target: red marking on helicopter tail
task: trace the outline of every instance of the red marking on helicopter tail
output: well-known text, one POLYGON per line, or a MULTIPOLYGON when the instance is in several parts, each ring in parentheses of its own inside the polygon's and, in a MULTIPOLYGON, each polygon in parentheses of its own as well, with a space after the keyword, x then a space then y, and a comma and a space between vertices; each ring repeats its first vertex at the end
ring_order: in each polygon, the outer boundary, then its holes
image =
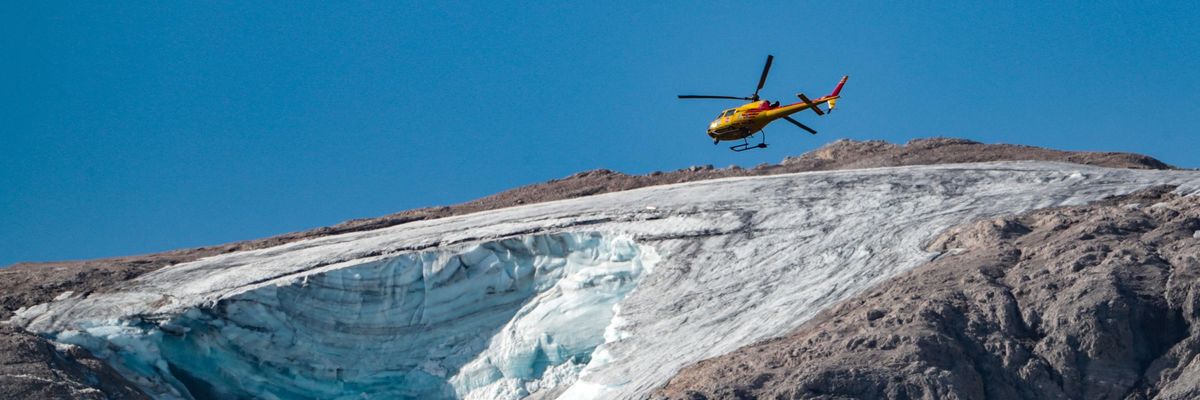
POLYGON ((848 79, 848 76, 844 76, 839 82, 836 87, 833 91, 829 96, 829 97, 838 96, 844 85, 848 79))

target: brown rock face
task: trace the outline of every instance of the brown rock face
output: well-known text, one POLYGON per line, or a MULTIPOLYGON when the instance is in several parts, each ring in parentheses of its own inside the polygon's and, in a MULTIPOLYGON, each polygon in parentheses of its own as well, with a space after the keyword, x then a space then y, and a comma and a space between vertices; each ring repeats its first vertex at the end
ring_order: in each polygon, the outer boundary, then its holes
POLYGON ((0 325, 0 399, 149 399, 144 394, 106 365, 81 348, 71 347, 61 351, 44 339, 4 325, 0 325))
MULTIPOLYGON (((411 210, 376 218, 352 220, 336 225, 262 239, 145 255, 85 261, 17 264, 0 270, 0 320, 7 319, 19 308, 47 302, 67 290, 82 293, 105 291, 112 283, 127 280, 162 267, 223 253, 270 247, 309 238, 382 228, 411 222, 548 201, 573 198, 650 186, 735 176, 749 176, 855 168, 969 162, 1021 160, 1059 161, 1119 168, 1164 169, 1172 167, 1149 157, 1125 153, 1066 152, 1023 146, 983 144, 959 139, 917 139, 902 146, 879 141, 858 142, 845 140, 834 142, 808 154, 787 159, 780 165, 763 164, 752 169, 697 166, 670 172, 659 172, 638 176, 605 170, 594 170, 539 184, 522 187, 458 205, 411 210)), ((138 398, 137 390, 78 349, 60 353, 44 340, 21 330, 4 327, 0 331, 0 374, 9 374, 0 377, 0 398, 104 398, 138 398)))
POLYGON ((409 210, 380 217, 350 220, 336 225, 260 239, 146 255, 84 261, 16 264, 32 271, 45 267, 113 267, 144 272, 164 266, 235 251, 266 248, 314 237, 377 229, 418 221, 549 201, 574 198, 651 186, 738 176, 757 176, 801 172, 878 167, 976 162, 1025 160, 1066 162, 1115 168, 1148 169, 1172 169, 1175 168, 1151 157, 1131 153, 1059 151, 1027 146, 1000 144, 984 144, 963 139, 943 138, 914 139, 905 145, 897 145, 881 141, 838 140, 798 157, 788 157, 780 165, 763 164, 748 170, 734 166, 718 170, 709 165, 691 167, 669 172, 656 172, 645 175, 629 175, 604 169, 581 172, 564 178, 517 188, 457 205, 409 210))
POLYGON ((1168 169, 1174 168, 1154 158, 1128 153, 1068 152, 1027 146, 996 144, 984 144, 964 139, 946 138, 914 139, 903 146, 880 141, 860 141, 838 140, 799 157, 790 157, 784 160, 783 165, 796 165, 812 169, 840 169, 911 165, 922 165, 1013 160, 1032 160, 1068 162, 1080 164, 1137 169, 1168 169))
POLYGON ((827 399, 844 398, 935 399, 1200 399, 1200 260, 1200 240, 1193 237, 1200 226, 1200 196, 1181 197, 1159 188, 1094 205, 1038 211, 1026 215, 973 223, 950 230, 929 245, 932 250, 944 252, 942 257, 826 311, 791 335, 749 346, 733 353, 698 363, 680 372, 656 397, 675 399, 827 399))

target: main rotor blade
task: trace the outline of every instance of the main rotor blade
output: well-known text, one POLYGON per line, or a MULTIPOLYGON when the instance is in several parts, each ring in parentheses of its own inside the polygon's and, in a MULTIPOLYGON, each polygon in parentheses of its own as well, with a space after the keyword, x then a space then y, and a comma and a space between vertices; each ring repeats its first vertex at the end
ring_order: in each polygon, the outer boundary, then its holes
POLYGON ((754 91, 753 99, 757 100, 759 91, 763 88, 773 61, 773 55, 768 55, 767 59, 758 84, 755 93, 754 91))
POLYGON ((747 100, 754 100, 751 98, 745 97, 723 96, 696 95, 695 95, 678 95, 678 99, 724 99, 747 100))
POLYGON ((817 134, 817 131, 797 121, 790 117, 786 116, 782 118, 809 132, 814 135, 817 134))

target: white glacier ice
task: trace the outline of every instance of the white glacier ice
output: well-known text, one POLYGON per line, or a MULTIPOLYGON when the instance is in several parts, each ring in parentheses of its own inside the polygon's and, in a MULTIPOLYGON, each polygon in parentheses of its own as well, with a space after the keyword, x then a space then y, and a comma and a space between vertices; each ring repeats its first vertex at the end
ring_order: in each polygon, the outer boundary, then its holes
POLYGON ((563 233, 512 238, 454 249, 400 254, 239 293, 206 307, 194 307, 151 323, 144 318, 84 325, 58 333, 56 340, 92 349, 160 398, 362 398, 365 393, 376 398, 453 398, 475 393, 483 398, 520 398, 534 390, 562 383, 564 373, 571 378, 587 363, 614 314, 614 306, 657 261, 653 249, 639 247, 627 237, 563 233))
POLYGON ((823 308, 936 256, 922 250, 922 244, 944 228, 974 219, 1060 205, 1080 204, 1158 184, 1175 184, 1188 194, 1200 187, 1200 173, 1192 171, 1138 171, 1041 162, 1006 162, 858 170, 725 179, 655 187, 499 210, 303 241, 266 249, 233 253, 169 267, 143 276, 110 293, 66 296, 19 312, 13 322, 58 341, 87 347, 158 398, 248 397, 267 398, 520 398, 529 394, 562 399, 640 398, 667 380, 681 367, 793 329, 823 308))

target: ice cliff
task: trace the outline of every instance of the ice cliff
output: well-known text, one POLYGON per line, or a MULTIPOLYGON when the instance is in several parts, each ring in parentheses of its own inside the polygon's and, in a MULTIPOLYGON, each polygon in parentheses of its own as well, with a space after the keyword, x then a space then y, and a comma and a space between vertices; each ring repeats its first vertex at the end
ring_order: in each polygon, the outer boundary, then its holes
POLYGON ((491 211, 302 241, 259 250, 236 252, 160 269, 124 284, 119 290, 95 294, 65 293, 55 301, 21 310, 11 321, 61 344, 86 347, 148 393, 159 398, 519 398, 527 396, 573 399, 640 398, 662 384, 683 366, 791 331, 832 304, 938 256, 921 250, 924 243, 946 228, 969 220, 1062 205, 1076 205, 1160 184, 1174 184, 1187 193, 1200 188, 1200 174, 1188 171, 1139 171, 1042 162, 989 163, 873 169, 725 179, 655 187, 491 211))

